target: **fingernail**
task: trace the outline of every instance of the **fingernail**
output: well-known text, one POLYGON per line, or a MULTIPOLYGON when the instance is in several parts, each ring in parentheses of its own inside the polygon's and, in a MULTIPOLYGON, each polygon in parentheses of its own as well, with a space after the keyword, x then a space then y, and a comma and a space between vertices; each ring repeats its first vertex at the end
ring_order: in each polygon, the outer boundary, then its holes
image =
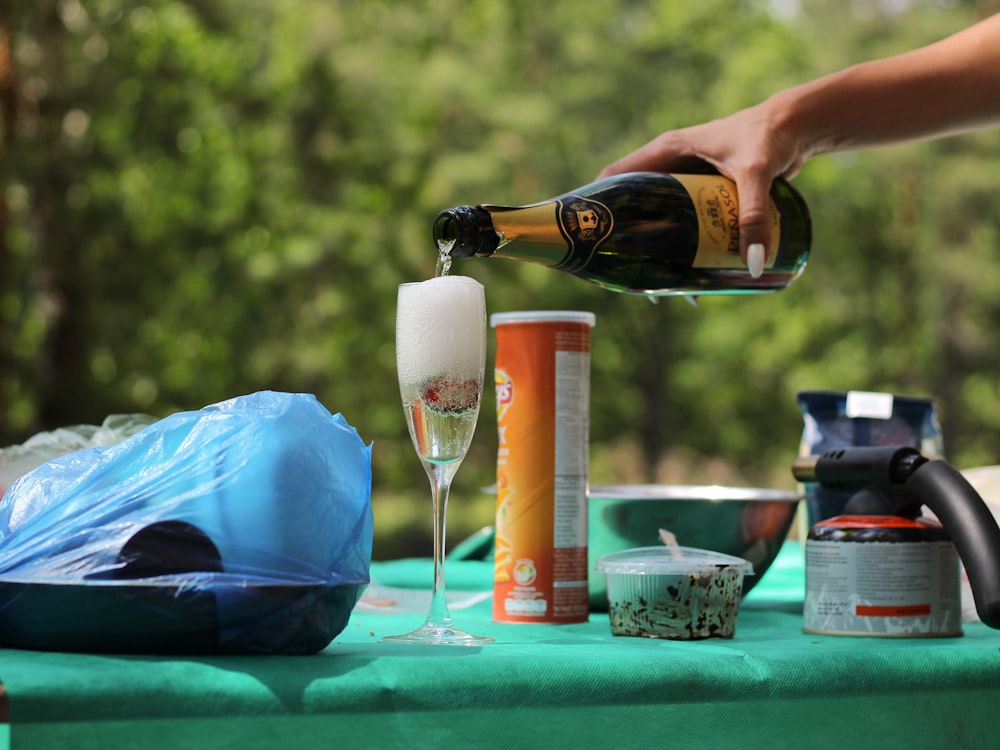
POLYGON ((764 269, 765 255, 765 250, 763 244, 759 243, 748 245, 747 252, 747 267, 752 278, 757 279, 762 275, 764 269))

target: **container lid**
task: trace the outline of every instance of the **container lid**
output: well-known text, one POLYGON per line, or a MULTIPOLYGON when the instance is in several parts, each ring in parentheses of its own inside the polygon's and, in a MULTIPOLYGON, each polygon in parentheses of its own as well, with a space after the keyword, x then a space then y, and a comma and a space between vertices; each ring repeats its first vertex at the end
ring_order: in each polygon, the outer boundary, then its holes
POLYGON ((602 556, 595 564, 595 571, 619 574, 662 575, 680 575, 713 572, 723 568, 727 569, 734 568, 745 575, 753 573, 753 565, 745 559, 712 551, 681 546, 677 547, 657 546, 629 549, 602 556))
POLYGON ((504 324, 519 323, 535 323, 558 322, 579 323, 594 327, 596 323, 595 313, 582 311, 520 311, 516 312, 495 313, 490 316, 490 323, 492 327, 504 324))

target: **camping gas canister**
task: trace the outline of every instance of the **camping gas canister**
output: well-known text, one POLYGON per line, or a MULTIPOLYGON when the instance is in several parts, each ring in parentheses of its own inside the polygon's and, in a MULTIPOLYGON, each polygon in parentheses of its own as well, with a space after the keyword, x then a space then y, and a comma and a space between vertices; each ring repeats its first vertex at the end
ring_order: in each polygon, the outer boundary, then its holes
POLYGON ((886 515, 869 516, 842 515, 817 523, 811 530, 806 541, 806 593, 804 607, 804 631, 813 633, 894 637, 933 637, 962 635, 959 556, 944 528, 935 520, 886 515))

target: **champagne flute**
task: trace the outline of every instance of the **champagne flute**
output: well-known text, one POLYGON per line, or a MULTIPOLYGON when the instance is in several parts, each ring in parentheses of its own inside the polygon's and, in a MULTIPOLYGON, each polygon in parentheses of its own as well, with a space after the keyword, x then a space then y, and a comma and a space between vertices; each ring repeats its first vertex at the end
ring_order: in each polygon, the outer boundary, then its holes
POLYGON ((434 578, 430 608, 424 625, 411 633, 383 638, 387 642, 462 645, 479 645, 492 642, 492 638, 472 635, 454 627, 445 596, 445 545, 446 511, 451 482, 467 451, 477 423, 483 385, 486 351, 486 321, 484 288, 479 282, 464 276, 438 276, 427 281, 401 284, 398 291, 396 327, 397 371, 404 410, 413 444, 430 481, 432 492, 434 524, 434 578))

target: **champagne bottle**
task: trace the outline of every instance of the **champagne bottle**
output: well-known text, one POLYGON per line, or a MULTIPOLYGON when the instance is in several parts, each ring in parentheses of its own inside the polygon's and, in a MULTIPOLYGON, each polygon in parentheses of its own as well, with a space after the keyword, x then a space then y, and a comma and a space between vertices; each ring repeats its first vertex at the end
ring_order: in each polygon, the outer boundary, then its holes
POLYGON ((460 206, 440 212, 432 230, 440 251, 448 250, 452 258, 502 257, 542 264, 568 273, 612 291, 655 296, 763 293, 783 289, 802 273, 807 261, 811 239, 811 225, 807 206, 798 192, 787 182, 778 178, 770 189, 772 240, 763 274, 754 280, 739 257, 738 203, 734 182, 716 174, 672 175, 642 172, 618 175, 598 181, 542 203, 516 207, 490 205, 460 206))

